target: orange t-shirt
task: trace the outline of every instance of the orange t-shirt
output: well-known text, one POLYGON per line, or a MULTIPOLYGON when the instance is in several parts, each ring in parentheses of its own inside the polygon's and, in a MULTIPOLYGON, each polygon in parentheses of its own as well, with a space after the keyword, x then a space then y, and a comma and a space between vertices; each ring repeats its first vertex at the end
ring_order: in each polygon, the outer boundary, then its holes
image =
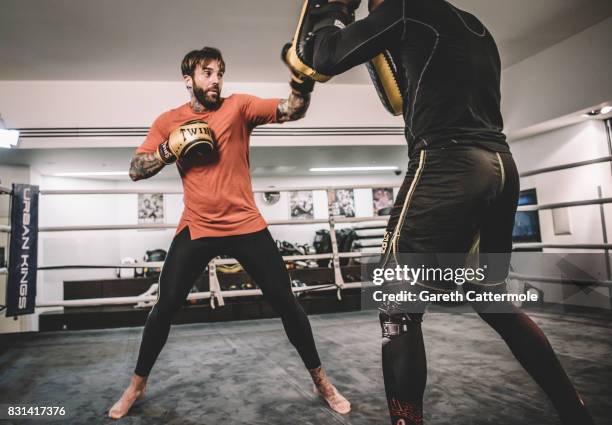
POLYGON ((184 209, 177 229, 177 233, 188 225, 192 238, 238 235, 260 231, 267 226, 255 203, 249 169, 249 143, 251 131, 259 125, 275 122, 279 99, 265 99, 243 94, 235 94, 223 99, 220 109, 195 113, 189 103, 164 113, 157 118, 151 127, 145 140, 135 152, 140 153, 155 152, 159 144, 166 140, 173 129, 190 120, 201 119, 207 122, 217 143, 219 155, 219 160, 211 164, 195 166, 181 172, 184 195, 184 209))

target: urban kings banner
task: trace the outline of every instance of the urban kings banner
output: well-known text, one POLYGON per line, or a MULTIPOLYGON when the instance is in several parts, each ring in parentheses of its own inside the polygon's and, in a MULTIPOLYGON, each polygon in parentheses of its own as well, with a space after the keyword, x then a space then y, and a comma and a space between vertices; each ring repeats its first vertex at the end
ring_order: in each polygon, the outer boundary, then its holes
POLYGON ((7 305, 6 316, 16 316, 34 313, 36 293, 37 263, 38 210, 39 187, 25 184, 13 184, 11 208, 11 230, 6 301, 7 305))

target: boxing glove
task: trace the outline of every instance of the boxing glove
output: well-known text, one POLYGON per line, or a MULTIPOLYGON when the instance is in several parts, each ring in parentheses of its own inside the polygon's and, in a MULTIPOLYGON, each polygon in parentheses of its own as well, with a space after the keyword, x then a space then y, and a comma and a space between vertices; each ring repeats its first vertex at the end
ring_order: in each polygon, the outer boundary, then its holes
POLYGON ((213 154, 216 149, 216 145, 210 129, 207 123, 202 120, 194 120, 185 123, 173 130, 167 139, 159 145, 156 154, 158 158, 165 164, 170 164, 175 162, 178 158, 192 156, 205 157, 213 154))

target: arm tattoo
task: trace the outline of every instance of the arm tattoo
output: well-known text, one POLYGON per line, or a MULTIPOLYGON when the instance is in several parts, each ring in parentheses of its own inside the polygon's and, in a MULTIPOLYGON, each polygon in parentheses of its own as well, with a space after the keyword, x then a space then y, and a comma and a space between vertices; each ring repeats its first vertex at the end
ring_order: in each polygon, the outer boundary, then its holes
POLYGON ((280 123, 297 120, 305 116, 305 115, 310 103, 310 94, 300 94, 292 91, 288 98, 280 101, 276 113, 276 120, 280 123))
POLYGON ((135 181, 151 177, 158 173, 165 165, 162 161, 160 161, 154 153, 136 153, 132 159, 129 174, 130 178, 135 181))

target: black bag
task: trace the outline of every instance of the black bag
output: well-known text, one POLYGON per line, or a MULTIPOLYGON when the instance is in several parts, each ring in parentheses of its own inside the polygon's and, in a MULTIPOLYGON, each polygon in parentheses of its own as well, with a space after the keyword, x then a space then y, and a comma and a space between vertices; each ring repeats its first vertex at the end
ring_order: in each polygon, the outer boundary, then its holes
MULTIPOLYGON (((146 254, 144 258, 145 262, 164 262, 167 254, 166 250, 160 249, 156 249, 154 250, 146 251, 146 254)), ((144 276, 148 278, 158 278, 161 272, 161 268, 156 267, 152 268, 144 268, 144 276)))
MULTIPOLYGON (((352 228, 344 228, 336 232, 337 242, 339 252, 351 252, 353 243, 357 236, 355 230, 352 228)), ((350 259, 348 258, 340 259, 340 265, 345 266, 349 263, 350 259)))
MULTIPOLYGON (((321 229, 316 231, 314 240, 313 245, 317 254, 330 253, 332 252, 331 239, 329 231, 325 229, 321 229)), ((330 260, 328 259, 317 260, 318 267, 329 267, 330 260)))
MULTIPOLYGON (((353 243, 357 236, 355 230, 351 228, 343 228, 345 229, 336 230, 336 238, 339 252, 350 252, 352 248, 353 243)), ((332 253, 331 239, 329 231, 325 229, 320 230, 316 231, 314 242, 313 244, 317 254, 324 253, 332 253)), ((320 267, 329 267, 331 260, 325 259, 316 261, 320 267)), ((346 258, 340 260, 340 264, 344 266, 348 264, 349 260, 350 259, 346 258)))

